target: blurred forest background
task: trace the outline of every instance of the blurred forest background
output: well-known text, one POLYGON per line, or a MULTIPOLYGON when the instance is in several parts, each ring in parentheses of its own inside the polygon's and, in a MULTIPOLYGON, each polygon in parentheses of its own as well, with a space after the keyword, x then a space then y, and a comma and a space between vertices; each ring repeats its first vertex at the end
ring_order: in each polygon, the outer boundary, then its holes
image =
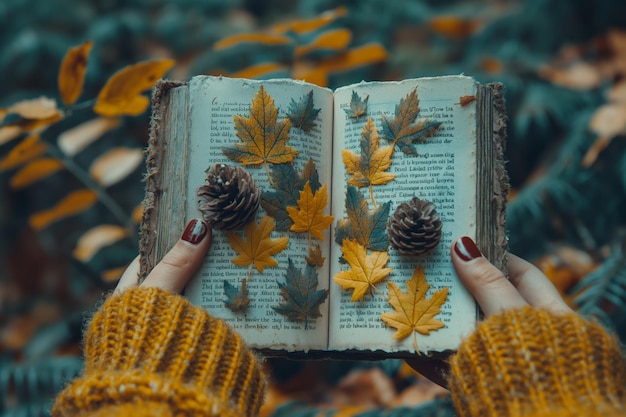
MULTIPOLYGON (((80 344, 82 324, 104 292, 113 288, 121 272, 138 251, 137 224, 141 214, 143 159, 142 152, 147 140, 149 110, 137 116, 104 116, 93 111, 93 100, 109 78, 120 68, 149 59, 174 59, 168 78, 185 79, 197 74, 218 74, 256 78, 285 77, 302 78, 331 88, 362 80, 385 80, 464 73, 482 82, 500 81, 505 84, 509 120, 507 154, 512 191, 507 212, 511 251, 541 266, 575 309, 600 321, 626 339, 626 2, 607 0, 550 1, 546 0, 426 0, 404 1, 362 0, 90 0, 4 0, 0 1, 0 357, 0 415, 45 415, 55 392, 81 369, 80 344), (92 41, 81 102, 70 108, 63 108, 56 80, 61 62, 68 49, 92 41), (60 113, 62 120, 39 132, 47 124, 60 113)), ((266 364, 273 377, 264 416, 298 415, 420 416, 453 415, 447 394, 394 359, 376 363, 332 362, 321 368, 314 363, 271 360, 266 364)))

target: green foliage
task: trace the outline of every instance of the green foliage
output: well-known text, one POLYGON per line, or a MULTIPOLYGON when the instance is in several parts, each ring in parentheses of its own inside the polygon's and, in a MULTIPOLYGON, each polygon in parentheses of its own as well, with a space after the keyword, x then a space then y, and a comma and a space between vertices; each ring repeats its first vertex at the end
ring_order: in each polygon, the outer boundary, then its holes
POLYGON ((72 379, 79 374, 83 366, 82 358, 70 356, 45 358, 34 362, 4 365, 0 369, 0 409, 8 413, 2 415, 38 416, 49 415, 49 409, 56 394, 72 379))
POLYGON ((285 277, 286 283, 277 282, 285 301, 277 306, 272 306, 273 310, 287 318, 288 320, 297 322, 304 321, 305 325, 305 330, 308 326, 308 320, 317 318, 321 316, 319 309, 320 305, 325 301, 328 295, 328 289, 317 289, 319 283, 316 269, 307 264, 304 273, 295 266, 290 258, 285 277))
POLYGON ((610 256, 596 269, 585 276, 572 290, 574 303, 581 314, 598 319, 606 326, 620 333, 621 337, 626 336, 624 328, 617 324, 623 325, 626 314, 626 233, 623 232, 621 238, 613 246, 610 256))
POLYGON ((314 120, 316 119, 321 108, 314 109, 313 104, 313 89, 307 94, 306 94, 299 100, 296 102, 292 97, 289 107, 287 115, 292 122, 292 126, 300 128, 306 132, 310 131, 314 126, 314 120))

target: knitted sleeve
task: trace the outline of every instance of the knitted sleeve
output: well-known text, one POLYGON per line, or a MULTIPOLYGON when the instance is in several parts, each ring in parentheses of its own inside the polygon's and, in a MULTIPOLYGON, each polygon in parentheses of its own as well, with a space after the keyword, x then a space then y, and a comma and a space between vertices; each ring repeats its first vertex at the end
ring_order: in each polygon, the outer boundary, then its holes
POLYGON ((263 397, 264 383, 261 369, 252 352, 247 349, 239 336, 221 320, 212 317, 202 309, 191 305, 186 299, 155 288, 138 288, 110 297, 92 319, 85 337, 85 368, 82 376, 71 383, 57 398, 53 407, 53 416, 111 416, 130 415, 134 417, 175 415, 251 417, 257 414, 263 397))
POLYGON ((451 360, 450 391, 460 417, 489 416, 622 416, 626 414, 626 365, 615 338, 609 335, 600 325, 587 321, 575 314, 556 315, 543 310, 528 307, 523 309, 508 311, 491 317, 480 325, 472 335, 463 342, 457 353, 451 360))

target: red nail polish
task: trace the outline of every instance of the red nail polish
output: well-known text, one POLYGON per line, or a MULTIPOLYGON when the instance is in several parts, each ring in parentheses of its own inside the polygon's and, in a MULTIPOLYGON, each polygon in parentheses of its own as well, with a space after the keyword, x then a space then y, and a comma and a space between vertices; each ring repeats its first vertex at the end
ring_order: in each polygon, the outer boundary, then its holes
POLYGON ((469 261, 483 256, 480 251, 475 244, 473 240, 470 237, 464 236, 458 239, 454 247, 455 251, 460 258, 465 261, 469 261))
POLYGON ((197 244, 203 240, 207 236, 208 228, 205 223, 197 219, 192 219, 188 224, 182 236, 182 240, 186 241, 193 244, 197 244))

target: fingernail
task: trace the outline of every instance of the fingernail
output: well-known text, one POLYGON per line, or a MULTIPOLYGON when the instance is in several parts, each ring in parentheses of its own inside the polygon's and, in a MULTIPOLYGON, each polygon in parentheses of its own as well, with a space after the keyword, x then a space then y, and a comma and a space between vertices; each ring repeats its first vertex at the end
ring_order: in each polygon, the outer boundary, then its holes
POLYGON ((194 245, 199 243, 207 236, 208 228, 205 223, 198 219, 193 219, 188 223, 182 236, 182 240, 184 240, 194 245))
POLYGON ((455 244, 454 249, 456 253, 461 259, 465 261, 469 261, 483 256, 474 242, 470 237, 464 236, 457 240, 455 244))

